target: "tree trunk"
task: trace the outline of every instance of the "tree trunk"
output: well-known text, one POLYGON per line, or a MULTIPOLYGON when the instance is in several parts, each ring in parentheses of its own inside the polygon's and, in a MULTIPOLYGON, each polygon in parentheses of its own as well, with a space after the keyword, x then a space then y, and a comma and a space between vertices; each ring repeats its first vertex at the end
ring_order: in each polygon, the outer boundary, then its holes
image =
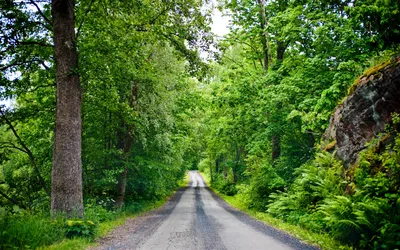
POLYGON ((266 70, 268 70, 269 66, 270 56, 269 54, 270 50, 269 35, 267 29, 266 31, 267 26, 267 22, 265 10, 264 5, 264 0, 257 0, 258 3, 260 8, 260 24, 262 31, 262 35, 261 39, 263 47, 264 68, 266 70))
MULTIPOLYGON (((128 172, 128 168, 127 164, 129 161, 130 155, 130 151, 132 146, 133 140, 133 126, 129 125, 126 128, 126 133, 124 138, 119 138, 119 148, 123 148, 123 160, 125 165, 123 170, 119 178, 117 185, 116 207, 121 208, 124 202, 126 188, 128 172)), ((137 110, 138 92, 138 85, 135 83, 133 83, 131 88, 130 99, 129 104, 132 109, 137 110)), ((124 126, 122 124, 122 129, 124 126)))
POLYGON ((287 45, 283 42, 277 41, 277 62, 280 63, 282 62, 284 58, 284 54, 286 50, 287 45))
POLYGON ((78 58, 76 46, 74 24, 74 6, 75 4, 73 0, 52 0, 52 9, 54 36, 54 48, 55 54, 57 95, 55 129, 53 155, 52 180, 51 201, 51 212, 53 216, 56 214, 61 213, 69 217, 76 216, 83 217, 84 211, 83 205, 82 184, 81 143, 82 124, 81 117, 81 104, 82 92, 80 84, 80 78, 77 72, 78 64, 78 58))
POLYGON ((278 135, 273 135, 272 138, 272 162, 273 162, 279 158, 280 156, 280 136, 278 135))
POLYGON ((133 139, 130 133, 131 132, 128 128, 126 134, 126 139, 124 143, 123 154, 124 167, 123 171, 118 179, 117 188, 116 207, 121 208, 124 202, 126 188, 128 169, 127 164, 129 160, 129 154, 131 147, 133 139))
POLYGON ((233 183, 236 183, 238 178, 237 177, 238 172, 240 164, 241 164, 241 147, 238 146, 238 143, 235 143, 235 163, 232 169, 233 175, 233 183))
MULTIPOLYGON (((272 162, 275 162, 280 156, 280 147, 281 141, 280 134, 278 133, 272 136, 272 162)), ((278 41, 277 42, 277 51, 276 66, 273 68, 278 69, 279 69, 284 58, 284 54, 286 50, 287 46, 285 43, 278 41)), ((279 103, 278 108, 281 108, 281 106, 279 103)))

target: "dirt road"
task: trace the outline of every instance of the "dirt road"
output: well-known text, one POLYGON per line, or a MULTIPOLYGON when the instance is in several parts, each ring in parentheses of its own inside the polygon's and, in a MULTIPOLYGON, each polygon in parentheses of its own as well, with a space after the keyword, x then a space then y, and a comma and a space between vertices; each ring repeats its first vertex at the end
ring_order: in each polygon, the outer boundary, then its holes
POLYGON ((124 225, 117 229, 106 238, 100 241, 101 245, 94 249, 122 249, 167 250, 196 250, 207 249, 214 250, 247 249, 251 250, 262 249, 280 250, 293 249, 316 249, 270 227, 231 207, 206 187, 202 178, 196 171, 190 171, 191 180, 187 188, 180 189, 162 209, 138 218, 130 220, 124 225))

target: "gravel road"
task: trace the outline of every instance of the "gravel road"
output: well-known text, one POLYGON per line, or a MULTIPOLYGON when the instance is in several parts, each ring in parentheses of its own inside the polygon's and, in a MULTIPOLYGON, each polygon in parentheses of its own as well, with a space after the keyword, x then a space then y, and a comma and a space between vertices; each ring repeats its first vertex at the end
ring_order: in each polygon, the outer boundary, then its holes
POLYGON ((188 187, 180 189, 161 209, 127 221, 124 225, 118 228, 105 238, 101 239, 98 247, 91 249, 141 249, 148 250, 152 249, 159 250, 195 250, 208 249, 212 250, 271 249, 277 250, 296 249, 318 249, 305 244, 290 236, 260 222, 233 208, 206 187, 202 178, 197 171, 189 171, 191 180, 188 187))

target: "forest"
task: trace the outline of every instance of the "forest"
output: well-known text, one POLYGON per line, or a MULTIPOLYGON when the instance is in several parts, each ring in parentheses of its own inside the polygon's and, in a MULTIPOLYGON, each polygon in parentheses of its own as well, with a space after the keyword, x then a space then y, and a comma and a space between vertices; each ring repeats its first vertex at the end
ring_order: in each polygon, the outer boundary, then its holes
MULTIPOLYGON (((210 187, 223 196, 236 200, 244 209, 265 214, 280 221, 332 239, 344 249, 400 249, 400 107, 389 114, 383 129, 362 145, 356 162, 345 162, 340 156, 340 142, 326 137, 335 108, 351 96, 361 80, 390 68, 399 69, 400 43, 400 0, 176 0, 172 1, 160 0, 0 0, 0 166, 0 249, 35 249, 64 241, 68 238, 90 242, 121 218, 150 209, 166 199, 179 187, 188 169, 198 169, 208 177, 210 187), (216 9, 230 18, 229 33, 219 38, 211 32, 212 14, 216 9)), ((326 250, 331 248, 315 240, 310 242, 326 250)))

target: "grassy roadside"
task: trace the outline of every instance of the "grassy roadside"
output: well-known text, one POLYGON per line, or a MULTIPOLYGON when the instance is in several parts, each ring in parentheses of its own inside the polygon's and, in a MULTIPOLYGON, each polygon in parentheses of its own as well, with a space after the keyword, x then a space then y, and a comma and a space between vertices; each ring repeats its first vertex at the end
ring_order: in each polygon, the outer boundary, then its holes
MULTIPOLYGON (((140 211, 133 213, 126 212, 122 212, 118 218, 114 220, 110 221, 103 222, 99 224, 98 232, 95 239, 96 240, 105 236, 112 231, 117 227, 122 225, 130 218, 134 218, 152 210, 157 209, 164 205, 175 192, 174 190, 170 196, 166 198, 155 203, 149 203, 143 204, 142 208, 140 211)), ((81 238, 69 239, 65 238, 62 241, 52 245, 39 248, 37 249, 42 250, 79 250, 86 249, 91 246, 96 246, 98 243, 94 241, 87 238, 81 238)), ((178 183, 179 188, 187 186, 191 177, 186 172, 185 178, 178 183)))
POLYGON ((275 218, 268 214, 250 209, 245 206, 242 201, 238 195, 234 196, 227 196, 220 193, 209 185, 210 181, 209 176, 201 172, 199 172, 209 187, 220 197, 232 206, 244 212, 252 217, 265 223, 296 238, 308 244, 320 247, 322 249, 339 249, 348 250, 353 249, 347 246, 342 245, 336 241, 330 236, 326 234, 312 232, 306 229, 299 226, 290 224, 283 221, 279 219, 275 218))
POLYGON ((190 176, 188 172, 189 171, 187 171, 183 180, 182 180, 178 183, 180 188, 185 187, 187 186, 190 181, 190 176))

